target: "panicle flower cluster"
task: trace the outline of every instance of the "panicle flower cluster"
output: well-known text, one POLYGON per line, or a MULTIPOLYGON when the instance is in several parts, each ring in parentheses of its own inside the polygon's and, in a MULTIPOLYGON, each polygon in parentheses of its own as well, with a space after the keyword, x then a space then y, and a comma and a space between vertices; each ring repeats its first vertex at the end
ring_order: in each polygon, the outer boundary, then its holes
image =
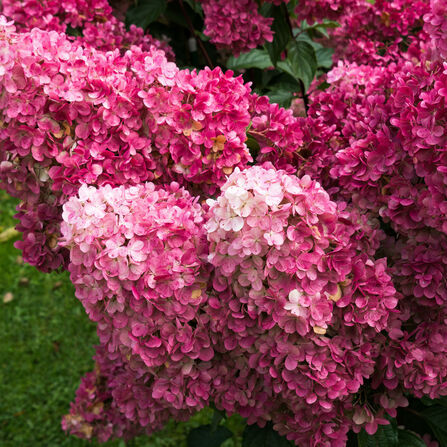
POLYGON ((381 372, 375 379, 377 383, 382 383, 389 388, 395 387, 399 384, 406 390, 418 397, 428 396, 434 398, 447 394, 447 336, 446 323, 447 319, 446 292, 446 255, 447 239, 445 235, 434 230, 412 230, 407 236, 402 236, 396 241, 389 241, 387 247, 390 254, 388 258, 393 265, 391 270, 394 283, 404 298, 400 302, 401 315, 397 316, 401 323, 403 330, 399 343, 392 341, 383 352, 380 360, 381 372))
POLYGON ((211 217, 206 224, 210 245, 210 261, 216 269, 215 288, 219 291, 225 287, 231 287, 235 296, 242 303, 247 302, 247 311, 252 319, 263 311, 283 330, 305 336, 310 332, 324 335, 335 318, 333 313, 336 306, 349 307, 350 313, 345 309, 345 321, 369 325, 379 332, 386 327, 389 310, 395 307, 394 289, 389 283, 390 279, 385 272, 384 260, 373 262, 367 255, 363 257, 356 253, 356 248, 352 241, 352 228, 338 222, 337 206, 319 184, 305 176, 300 179, 273 168, 253 167, 241 172, 236 171, 222 188, 222 194, 216 202, 209 199, 211 217), (356 298, 363 282, 368 285, 369 294, 377 287, 375 296, 371 295, 367 300, 356 298))
POLYGON ((307 176, 299 178, 265 165, 234 172, 223 187, 221 196, 216 200, 207 200, 210 208, 206 225, 210 247, 209 260, 216 270, 213 285, 221 298, 227 296, 226 317, 215 318, 226 349, 244 349, 249 358, 249 365, 263 376, 266 383, 274 379, 273 389, 279 399, 285 399, 281 412, 269 411, 275 427, 297 443, 316 442, 321 435, 325 445, 344 445, 347 427, 364 425, 373 421, 371 430, 381 417, 366 419, 358 423, 346 417, 353 405, 353 397, 365 379, 371 377, 374 371, 374 361, 384 340, 379 333, 388 327, 388 319, 398 301, 384 259, 374 260, 373 256, 378 245, 368 245, 366 234, 374 241, 381 236, 359 216, 351 214, 330 200, 326 192, 307 176), (352 356, 349 372, 338 359, 352 356), (356 341, 367 350, 357 350, 356 342, 345 344, 347 339, 356 341), (323 419, 326 432, 316 429, 323 419), (291 412, 284 419, 284 408, 291 412), (335 423, 337 419, 345 421, 339 426, 335 423), (305 399, 306 409, 301 408, 305 399))
MULTIPOLYGON (((203 10, 205 19, 204 20, 205 27, 204 32, 218 48, 229 49, 236 57, 240 53, 247 52, 266 42, 271 42, 273 39, 273 33, 271 27, 274 18, 264 17, 258 12, 258 3, 254 0, 230 0, 226 1, 212 0, 200 0, 203 10)), ((276 3, 281 3, 283 0, 276 0, 276 3)))
POLYGON ((447 196, 444 175, 447 169, 444 147, 447 140, 444 131, 447 108, 445 102, 446 65, 437 60, 410 61, 403 57, 398 63, 375 67, 340 62, 326 77, 331 86, 327 91, 314 93, 310 110, 311 119, 321 120, 326 127, 335 126, 338 144, 328 151, 325 147, 313 151, 308 165, 310 174, 328 174, 321 177, 324 187, 337 189, 345 200, 351 200, 362 209, 373 211, 392 224, 394 230, 404 234, 417 229, 432 228, 445 233, 447 226, 442 212, 446 206, 447 196), (320 169, 325 164, 325 171, 320 169))
MULTIPOLYGON (((278 431, 298 443, 344 446, 349 428, 373 430, 386 419, 355 403, 355 397, 364 381, 375 374, 375 362, 387 338, 382 334, 398 301, 384 259, 374 259, 381 233, 358 214, 330 201, 328 194, 306 175, 300 179, 266 165, 232 173, 217 200, 208 200, 206 220, 200 204, 175 183, 163 188, 148 183, 137 186, 101 187, 84 186, 64 206, 62 230, 65 246, 70 248, 70 273, 77 293, 91 319, 97 322, 101 346, 97 354, 98 371, 86 375, 70 414, 64 418, 64 428, 82 437, 130 436, 143 430, 150 432, 172 417, 182 420, 211 401, 230 414, 236 412, 261 425, 271 420, 278 431)), ((392 412, 396 405, 391 402, 383 407, 392 412)), ((390 393, 399 402, 399 392, 390 393)))
MULTIPOLYGON (((347 201, 367 218, 378 217, 388 236, 381 243, 379 252, 387 256, 392 267, 390 271, 399 296, 398 313, 390 315, 387 324, 390 338, 377 363, 379 367, 373 379, 374 386, 382 385, 391 390, 402 389, 419 397, 426 395, 433 397, 447 394, 445 370, 447 359, 445 322, 446 318, 445 289, 445 252, 446 225, 444 209, 447 197, 444 185, 445 162, 444 157, 445 140, 443 126, 446 107, 443 87, 445 83, 445 67, 439 52, 430 49, 423 53, 422 61, 413 57, 410 49, 398 61, 376 66, 358 65, 354 62, 341 62, 326 76, 330 86, 325 92, 313 92, 307 123, 319 122, 323 129, 332 129, 332 136, 326 146, 310 142, 305 132, 304 138, 310 153, 299 151, 309 159, 304 166, 295 165, 301 170, 320 180, 334 199, 347 201)), ((442 26, 440 21, 436 30, 426 27, 427 35, 437 35, 442 26)))
POLYGON ((243 167, 252 159, 247 147, 245 130, 250 121, 250 89, 240 77, 234 78, 231 72, 223 73, 219 68, 197 72, 178 69, 174 63, 168 61, 163 52, 153 48, 148 53, 135 46, 122 56, 117 52, 101 52, 70 41, 62 34, 34 29, 28 33, 15 34, 13 25, 2 18, 0 84, 3 93, 0 99, 0 139, 2 146, 0 153, 0 180, 4 188, 25 202, 45 204, 55 210, 45 212, 43 220, 31 214, 27 215, 25 254, 26 261, 46 271, 61 265, 61 248, 54 242, 62 204, 84 184, 137 184, 150 180, 188 182, 189 187, 211 193, 225 181, 225 175, 230 174, 235 166, 243 167))
POLYGON ((89 373, 85 378, 70 416, 64 419, 65 426, 73 432, 89 438, 94 434, 103 440, 149 425, 151 431, 161 427, 168 418, 202 408, 209 396, 210 360, 215 356, 207 327, 208 319, 201 309, 207 301, 206 288, 209 272, 203 261, 207 255, 206 237, 203 225, 203 211, 197 201, 175 183, 160 189, 150 182, 136 186, 111 188, 110 184, 98 189, 82 185, 77 197, 72 197, 64 206, 62 227, 63 244, 70 248, 70 263, 68 268, 78 296, 92 320, 97 322, 101 346, 97 358, 99 369, 96 374, 89 373), (101 393, 85 392, 92 380, 106 382, 101 393), (111 396, 114 402, 105 403, 111 396), (115 420, 115 427, 109 425, 115 420))
POLYGON ((127 49, 132 45, 137 45, 145 51, 149 51, 152 46, 165 51, 168 58, 173 59, 174 55, 170 46, 165 42, 156 40, 150 34, 145 34, 143 29, 132 25, 126 30, 125 25, 112 14, 112 9, 106 0, 65 0, 61 1, 51 0, 36 1, 32 0, 3 0, 0 12, 10 19, 14 21, 17 29, 22 32, 29 31, 34 28, 50 31, 54 31, 73 34, 81 44, 103 50, 113 50, 117 48, 127 49))
POLYGON ((379 0, 372 2, 365 0, 320 0, 300 2, 295 11, 299 20, 306 20, 311 23, 315 21, 320 22, 327 18, 337 21, 341 26, 328 30, 331 37, 324 42, 335 49, 335 60, 343 59, 361 64, 385 65, 400 58, 402 54, 402 46, 423 46, 426 34, 421 32, 423 23, 421 18, 430 11, 430 6, 428 0, 397 0, 393 1, 379 0))
MULTIPOLYGON (((140 384, 125 388, 119 386, 123 381, 122 361, 118 359, 109 359, 103 346, 96 346, 95 371, 88 372, 82 379, 76 394, 76 400, 71 405, 70 414, 64 416, 62 420, 62 428, 81 438, 90 439, 94 436, 100 442, 105 442, 112 437, 123 438, 127 440, 144 433, 144 428, 128 419, 118 406, 118 396, 121 390, 121 395, 129 396, 129 390, 138 389, 139 393, 143 392, 145 385, 140 384)), ((160 429, 165 420, 150 421, 155 429, 160 429)), ((147 400, 148 395, 143 393, 147 400)))

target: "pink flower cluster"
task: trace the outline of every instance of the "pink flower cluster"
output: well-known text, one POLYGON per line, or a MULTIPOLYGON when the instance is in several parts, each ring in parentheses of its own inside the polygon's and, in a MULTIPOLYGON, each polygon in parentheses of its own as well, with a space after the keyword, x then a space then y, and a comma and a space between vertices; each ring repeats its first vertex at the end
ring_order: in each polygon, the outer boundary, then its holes
MULTIPOLYGON (((419 36, 421 42, 410 48, 397 59, 386 54, 378 65, 342 61, 326 76, 330 86, 325 92, 315 91, 312 95, 309 116, 305 121, 312 127, 317 123, 325 132, 308 137, 306 131, 303 139, 306 143, 300 153, 308 159, 299 169, 320 180, 334 199, 347 201, 368 219, 378 217, 388 236, 381 242, 380 253, 387 256, 394 285, 399 292, 398 313, 391 315, 387 323, 390 339, 380 356, 378 373, 373 379, 373 387, 384 386, 389 389, 400 389, 419 397, 426 395, 434 397, 447 394, 447 378, 445 373, 447 362, 447 345, 445 291, 445 267, 446 225, 444 209, 447 202, 444 174, 446 170, 445 157, 444 115, 446 111, 444 89, 446 68, 438 49, 424 46, 426 37, 442 35, 442 21, 434 22, 429 15, 424 17, 428 24, 419 36)), ((294 164, 293 157, 288 157, 289 163, 294 164)))
POLYGON ((252 318, 263 312, 287 333, 297 333, 304 337, 311 331, 324 335, 334 320, 334 303, 343 308, 349 307, 350 311, 344 310, 346 322, 369 325, 379 332, 387 326, 388 311, 398 304, 389 277, 385 273, 384 260, 374 262, 367 257, 363 258, 354 252, 358 249, 351 239, 355 229, 338 222, 337 205, 331 202, 327 193, 307 176, 299 178, 271 168, 253 167, 241 172, 235 172, 222 188, 222 194, 216 202, 209 200, 211 216, 207 223, 208 237, 211 243, 210 260, 218 272, 213 287, 219 291, 225 287, 231 287, 236 298, 242 303, 246 302, 248 315, 252 318), (361 294, 361 284, 368 284, 369 293, 377 292, 366 300, 356 298, 356 294, 361 294))
POLYGON ((135 46, 121 57, 118 51, 106 52, 84 47, 56 32, 34 29, 28 33, 15 34, 14 26, 3 18, 1 35, 0 86, 2 93, 0 100, 0 139, 2 146, 0 153, 0 176, 2 187, 28 204, 22 206, 29 211, 23 226, 25 243, 18 245, 25 249, 24 260, 46 271, 59 267, 66 257, 57 241, 60 206, 84 184, 138 184, 148 180, 188 182, 189 188, 211 193, 225 181, 225 175, 230 174, 235 166, 243 167, 252 159, 246 145, 246 129, 250 121, 250 87, 230 72, 224 73, 218 68, 199 72, 178 69, 174 63, 167 61, 164 53, 153 48, 147 53, 135 46), (45 204, 42 218, 33 211, 39 203, 45 204))
POLYGON ((172 50, 166 42, 158 41, 138 27, 132 24, 127 32, 123 22, 119 21, 112 13, 112 9, 106 0, 45 0, 41 1, 29 0, 3 0, 0 12, 8 18, 14 21, 17 29, 22 32, 37 28, 50 31, 67 32, 70 28, 80 34, 76 39, 84 45, 103 50, 113 50, 117 48, 126 49, 133 45, 137 45, 146 52, 152 47, 163 50, 171 60, 174 56, 172 50))
MULTIPOLYGON (((104 350, 98 361, 101 374, 111 381, 126 381, 119 386, 135 386, 136 390, 128 398, 117 396, 115 404, 127 422, 117 425, 113 434, 117 435, 126 431, 126 424, 149 425, 151 430, 162 425, 169 416, 188 415, 193 409, 202 408, 209 396, 213 349, 208 327, 209 317, 201 311, 207 301, 207 285, 209 274, 206 264, 207 248, 203 212, 197 201, 175 183, 163 189, 146 182, 137 186, 112 188, 109 184, 99 189, 82 185, 77 197, 72 197, 64 206, 62 230, 64 245, 70 248, 70 261, 69 269, 76 292, 91 319, 98 323, 98 333, 104 350), (122 373, 108 373, 106 368, 123 369, 122 373), (144 385, 145 393, 139 392, 144 385)), ((107 416, 96 434, 102 439, 108 439, 107 425, 111 419, 107 416)), ((76 433, 81 432, 72 416, 65 418, 66 427, 76 433)), ((81 403, 77 411, 83 413, 85 422, 91 422, 86 416, 86 397, 77 395, 81 403)), ((100 419, 104 418, 105 407, 98 415, 100 419)), ((91 381, 91 373, 84 380, 91 381)))
POLYGON ((266 42, 271 42, 273 39, 273 33, 270 27, 273 21, 273 18, 263 17, 258 11, 258 5, 255 0, 230 0, 226 1, 212 0, 200 0, 203 10, 205 18, 205 27, 204 32, 218 48, 229 49, 237 57, 239 53, 247 52, 266 42))
MULTIPOLYGON (((64 245, 70 248, 70 270, 76 293, 91 319, 97 322, 101 345, 97 357, 99 372, 86 375, 70 414, 64 420, 64 427, 83 437, 97 436, 101 439, 154 430, 170 417, 185 418, 211 401, 230 414, 236 412, 261 425, 272 419, 276 429, 297 443, 321 442, 325 445, 343 446, 350 427, 358 430, 363 426, 372 432, 386 420, 354 402, 363 382, 375 375, 375 362, 387 338, 381 335, 398 300, 384 259, 374 260, 379 232, 359 216, 330 201, 328 194, 306 175, 300 179, 266 165, 233 172, 217 200, 208 200, 206 217, 199 203, 175 183, 163 188, 148 184, 114 188, 108 185, 98 189, 84 185, 64 206, 62 230, 64 245), (123 416, 127 419, 112 430, 109 422, 123 416), (100 391, 99 384, 92 388, 91 381, 109 384, 100 391)), ((390 391, 394 401, 406 402, 400 394, 390 391)), ((396 405, 391 403, 383 406, 392 412, 396 405)))
POLYGON ((323 92, 317 91, 313 94, 309 120, 317 120, 328 129, 332 129, 332 136, 337 142, 329 151, 323 146, 314 147, 312 155, 305 170, 313 175, 320 175, 323 185, 331 190, 335 188, 345 200, 351 200, 362 209, 369 209, 391 223, 396 232, 406 234, 412 230, 423 230, 426 226, 446 234, 447 228, 442 212, 447 202, 444 175, 447 170, 447 162, 444 149, 446 141, 444 126, 446 111, 444 86, 447 80, 445 63, 439 60, 436 52, 426 51, 419 54, 423 58, 423 63, 404 54, 397 62, 382 66, 360 65, 340 61, 326 77, 331 87, 323 92))
MULTIPOLYGON (((325 40, 325 44, 335 48, 335 59, 345 59, 362 64, 368 64, 381 65, 397 59, 403 55, 402 47, 412 45, 417 41, 414 35, 420 33, 423 24, 422 17, 430 11, 429 0, 393 0, 377 0, 373 2, 365 0, 327 0, 309 1, 300 2, 295 10, 298 20, 306 20, 311 23, 316 22, 321 22, 325 19, 331 19, 336 21, 341 25, 334 29, 329 29, 330 38, 325 40)), ((421 38, 422 42, 417 44, 424 43, 425 38, 421 38)))

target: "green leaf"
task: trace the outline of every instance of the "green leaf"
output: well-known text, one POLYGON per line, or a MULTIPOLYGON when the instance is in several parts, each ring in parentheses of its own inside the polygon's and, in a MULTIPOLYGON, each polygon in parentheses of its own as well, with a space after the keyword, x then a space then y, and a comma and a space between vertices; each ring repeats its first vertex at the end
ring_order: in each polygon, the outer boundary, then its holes
POLYGON ((74 28, 68 25, 66 31, 67 35, 72 36, 82 36, 82 30, 79 28, 74 28))
POLYGON ((369 435, 364 429, 358 434, 358 447, 398 447, 398 433, 396 428, 393 423, 389 425, 380 425, 378 429, 374 435, 369 435))
POLYGON ((290 447, 291 445, 289 441, 285 437, 281 437, 277 432, 273 430, 271 422, 269 423, 263 428, 261 428, 255 424, 253 425, 247 425, 243 433, 242 447, 290 447))
POLYGON ((287 89, 275 88, 266 93, 272 103, 276 103, 282 107, 286 108, 290 108, 292 100, 294 96, 294 92, 287 89))
POLYGON ((165 10, 167 5, 165 0, 139 0, 137 4, 128 9, 126 16, 126 25, 134 24, 144 29, 145 29, 153 22, 157 20, 159 16, 163 14, 165 10))
POLYGON ((227 428, 223 426, 217 426, 215 430, 213 430, 211 424, 207 424, 193 429, 190 431, 187 437, 187 447, 219 447, 226 440, 232 437, 232 432, 227 428))
POLYGON ((186 3, 190 6, 193 11, 203 17, 203 11, 202 7, 200 3, 194 0, 185 0, 186 3))
POLYGON ((436 404, 435 400, 428 398, 430 397, 424 396, 419 400, 426 406, 432 406, 436 404))
POLYGON ((333 61, 332 57, 335 51, 331 48, 324 47, 316 50, 316 52, 317 66, 320 67, 329 69, 333 66, 333 61))
POLYGON ((428 425, 429 425, 441 447, 447 447, 447 407, 443 406, 434 405, 434 406, 429 407, 422 411, 422 414, 428 425))
POLYGON ((297 41, 302 41, 306 42, 311 45, 314 49, 315 51, 323 47, 324 46, 317 42, 316 42, 310 37, 308 33, 303 33, 296 36, 296 38, 297 41))
POLYGON ((446 407, 447 407, 447 396, 435 399, 431 399, 426 396, 424 396, 420 399, 423 404, 427 406, 440 405, 446 407))
POLYGON ((254 161, 258 155, 260 150, 260 146, 257 140, 253 137, 249 135, 247 135, 247 139, 245 142, 254 161))
POLYGON ((274 37, 271 43, 267 42, 265 46, 270 56, 271 61, 275 64, 280 57, 282 52, 286 49, 288 43, 292 37, 290 31, 286 16, 288 14, 287 9, 284 5, 273 7, 270 16, 274 18, 274 20, 271 28, 274 33, 274 37))
POLYGON ((298 0, 290 0, 288 4, 286 5, 287 7, 288 12, 291 17, 294 18, 296 17, 295 10, 296 6, 297 8, 298 0))
POLYGON ((201 31, 195 30, 195 33, 202 41, 206 42, 210 40, 210 37, 206 35, 201 31))
POLYGON ((189 29, 184 17, 184 16, 178 6, 173 4, 174 3, 169 2, 166 9, 163 14, 166 19, 170 25, 171 26, 174 24, 186 29, 188 29, 189 33, 189 29))
POLYGON ((291 42, 288 47, 288 54, 286 60, 278 62, 277 67, 278 68, 289 74, 296 79, 301 80, 303 83, 306 91, 314 78, 317 67, 317 61, 314 48, 308 43, 302 40, 291 42))
POLYGON ((271 83, 269 84, 267 88, 272 90, 275 89, 280 89, 289 90, 293 92, 296 92, 300 91, 300 85, 298 81, 287 73, 281 73, 280 75, 275 77, 271 83))
POLYGON ((327 33, 327 29, 331 29, 336 28, 341 26, 338 22, 329 20, 325 20, 322 22, 316 22, 312 24, 308 24, 306 20, 303 20, 301 23, 299 28, 294 28, 294 34, 298 34, 301 35, 305 34, 309 35, 309 37, 313 38, 317 38, 323 36, 328 38, 329 34, 327 33))
POLYGON ((269 17, 271 16, 274 5, 270 3, 266 2, 264 2, 257 11, 264 17, 269 17))
POLYGON ((339 22, 326 19, 322 22, 317 22, 311 25, 306 22, 307 21, 302 21, 301 24, 300 29, 302 30, 317 29, 315 30, 324 29, 333 29, 341 26, 339 22))
POLYGON ((211 430, 214 431, 219 427, 219 424, 221 420, 225 417, 223 413, 222 415, 222 412, 214 410, 216 411, 213 412, 213 416, 211 424, 211 430))
POLYGON ((233 70, 238 70, 250 68, 254 68, 265 69, 273 66, 272 62, 269 55, 266 50, 262 49, 255 49, 247 53, 242 54, 236 58, 233 56, 230 57, 227 62, 227 68, 233 70))
POLYGON ((398 429, 398 446, 401 447, 426 447, 426 445, 424 441, 414 433, 407 430, 398 429))

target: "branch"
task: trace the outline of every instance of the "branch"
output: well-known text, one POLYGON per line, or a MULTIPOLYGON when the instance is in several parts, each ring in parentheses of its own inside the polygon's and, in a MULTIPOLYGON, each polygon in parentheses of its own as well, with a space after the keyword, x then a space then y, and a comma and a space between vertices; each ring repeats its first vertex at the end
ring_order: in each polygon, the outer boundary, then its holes
POLYGON ((195 39, 209 67, 213 70, 214 66, 204 46, 202 41, 198 38, 193 25, 190 18, 185 9, 184 5, 183 0, 179 0, 181 9, 187 23, 189 29, 192 35, 195 39))

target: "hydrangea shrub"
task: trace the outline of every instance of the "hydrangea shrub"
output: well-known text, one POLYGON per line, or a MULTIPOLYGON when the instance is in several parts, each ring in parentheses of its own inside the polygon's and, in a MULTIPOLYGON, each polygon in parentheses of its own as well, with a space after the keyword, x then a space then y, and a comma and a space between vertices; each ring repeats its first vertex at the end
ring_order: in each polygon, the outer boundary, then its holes
POLYGON ((21 200, 17 215, 23 239, 17 242, 25 261, 44 271, 66 268, 89 318, 97 323, 100 344, 96 349, 94 370, 85 375, 62 426, 68 432, 87 439, 129 438, 159 430, 171 417, 181 422, 208 405, 227 415, 238 413, 250 423, 273 431, 299 446, 346 446, 355 432, 359 445, 391 437, 395 445, 436 445, 446 443, 437 425, 447 394, 447 186, 446 131, 447 40, 446 9, 443 1, 322 0, 318 1, 222 2, 207 0, 180 5, 189 27, 202 22, 203 37, 195 36, 205 54, 213 43, 220 59, 230 52, 244 76, 218 68, 186 69, 177 64, 171 45, 133 25, 127 28, 107 3, 97 0, 53 2, 4 0, 0 20, 0 187, 21 200), (406 407, 426 422, 414 431, 404 431, 406 407), (285 109, 261 93, 274 97, 283 91, 295 102, 285 109), (187 15, 195 7, 194 23, 187 15))

